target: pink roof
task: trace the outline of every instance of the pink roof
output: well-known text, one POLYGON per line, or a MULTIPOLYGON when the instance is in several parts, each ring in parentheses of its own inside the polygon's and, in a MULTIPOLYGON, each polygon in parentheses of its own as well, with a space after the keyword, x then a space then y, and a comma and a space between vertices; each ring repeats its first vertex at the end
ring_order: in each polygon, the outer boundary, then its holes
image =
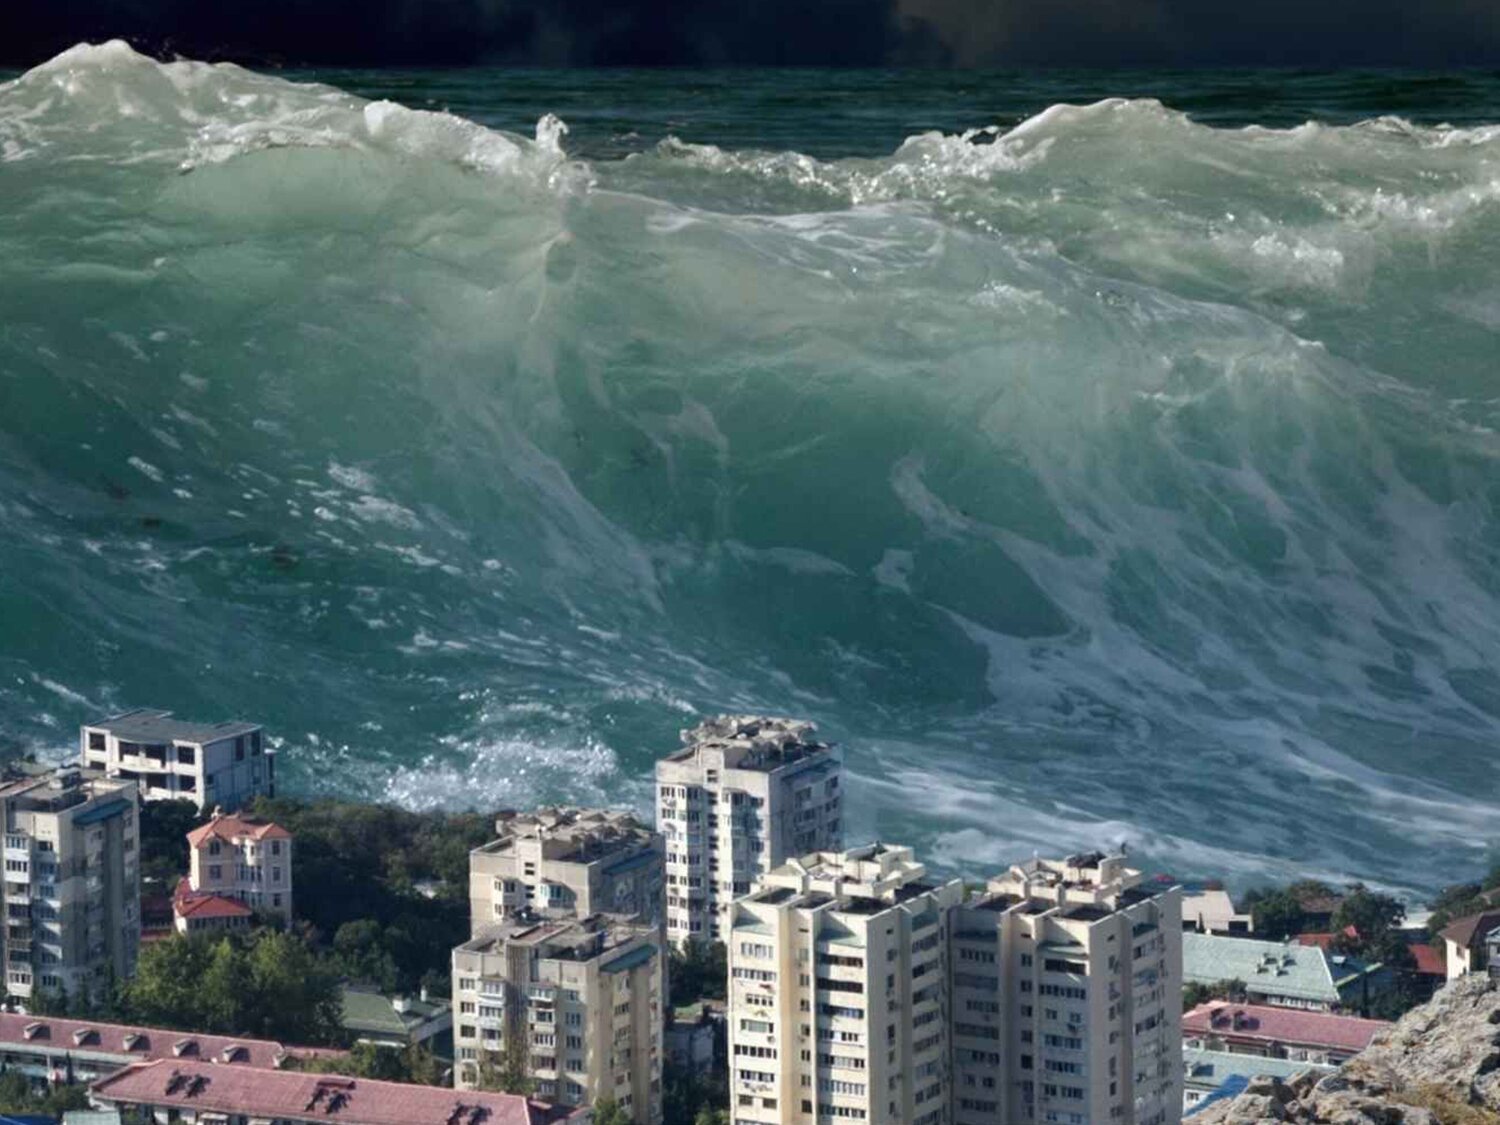
POLYGON ((1289 1045, 1336 1049, 1357 1052, 1366 1048, 1376 1033, 1392 1026, 1389 1022, 1335 1014, 1271 1006, 1214 1001, 1199 1006, 1182 1016, 1183 1035, 1210 1035, 1248 1041, 1274 1041, 1289 1045))
POLYGON ((161 1059, 179 1061, 197 1059, 236 1063, 246 1067, 267 1069, 278 1067, 287 1055, 304 1056, 312 1053, 298 1048, 287 1049, 274 1041, 200 1034, 166 1029, 0 1012, 0 1044, 43 1046, 54 1052, 86 1052, 146 1060, 161 1059))
POLYGON ((177 1061, 163 1060, 129 1066, 92 1084, 92 1097, 107 1104, 146 1105, 280 1120, 330 1122, 354 1125, 467 1125, 472 1120, 488 1125, 544 1125, 580 1114, 569 1108, 551 1106, 516 1095, 471 1091, 290 1071, 253 1071, 177 1061))
POLYGON ((204 918, 228 918, 249 917, 254 913, 248 905, 230 897, 211 892, 200 892, 193 890, 189 879, 184 877, 179 880, 173 896, 172 907, 174 916, 181 918, 191 917, 204 918))
POLYGON ((1409 947, 1416 961, 1416 972, 1425 975, 1434 975, 1446 977, 1447 972, 1446 955, 1442 949, 1429 944, 1414 944, 1409 947))
POLYGON ((192 847, 199 848, 212 837, 228 840, 233 840, 249 838, 258 841, 266 839, 290 839, 292 835, 283 828, 273 823, 233 814, 229 815, 216 815, 212 820, 188 833, 187 838, 192 847))

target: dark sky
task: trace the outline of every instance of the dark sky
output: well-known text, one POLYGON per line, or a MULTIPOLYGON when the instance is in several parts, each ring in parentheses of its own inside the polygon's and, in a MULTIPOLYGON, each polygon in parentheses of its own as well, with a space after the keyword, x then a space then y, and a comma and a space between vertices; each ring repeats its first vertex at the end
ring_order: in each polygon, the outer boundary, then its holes
POLYGON ((0 64, 31 65, 80 40, 122 37, 153 53, 263 63, 354 64, 720 65, 749 64, 1032 66, 1275 66, 1334 67, 1376 65, 1500 67, 1500 0, 0 0, 0 64))

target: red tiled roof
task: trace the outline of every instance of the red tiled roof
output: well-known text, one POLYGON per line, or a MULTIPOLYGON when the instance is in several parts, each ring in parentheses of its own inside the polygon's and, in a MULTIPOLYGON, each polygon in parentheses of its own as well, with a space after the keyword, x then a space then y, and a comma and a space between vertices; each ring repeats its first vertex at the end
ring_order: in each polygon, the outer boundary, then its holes
POLYGON ((228 840, 249 838, 258 841, 268 839, 291 839, 290 833, 274 823, 234 814, 215 816, 212 820, 188 833, 187 838, 192 847, 198 848, 212 837, 228 840))
POLYGON ((1359 936, 1358 930, 1352 925, 1348 925, 1339 933, 1305 933, 1296 936, 1297 943, 1303 946, 1320 948, 1325 952, 1332 952, 1332 943, 1340 936, 1358 940, 1359 936))
POLYGON ((172 902, 173 912, 176 917, 217 918, 229 918, 250 917, 254 912, 248 905, 230 897, 210 892, 200 892, 193 890, 188 879, 184 876, 177 885, 172 902))
POLYGON ((266 1069, 279 1067, 287 1056, 310 1056, 308 1049, 286 1048, 274 1041, 200 1034, 166 1029, 0 1012, 0 1044, 12 1047, 28 1044, 43 1045, 53 1051, 82 1051, 120 1056, 121 1061, 158 1059, 180 1061, 194 1058, 236 1063, 247 1067, 266 1069), (225 1053, 230 1047, 240 1048, 230 1058, 225 1053))
POLYGON ((1480 941, 1496 928, 1500 926, 1500 911, 1487 911, 1459 919, 1453 922, 1441 932, 1440 936, 1446 940, 1451 941, 1463 948, 1473 948, 1475 942, 1480 941))
POLYGON ((1441 976, 1446 977, 1447 972, 1446 955, 1442 949, 1429 944, 1414 944, 1409 947, 1416 961, 1416 971, 1420 974, 1441 976))
POLYGON ((243 1069, 164 1060, 130 1066, 92 1084, 92 1097, 107 1104, 143 1105, 281 1120, 364 1125, 466 1125, 476 1108, 484 1125, 543 1125, 583 1114, 570 1108, 554 1107, 519 1096, 288 1071, 249 1072, 243 1069))
POLYGON ((1388 1022, 1335 1014, 1263 1005, 1242 1004, 1218 1001, 1200 1005, 1182 1016, 1183 1035, 1210 1035, 1249 1040, 1274 1040, 1283 1044, 1340 1049, 1356 1052, 1366 1048, 1376 1033, 1391 1026, 1388 1022))

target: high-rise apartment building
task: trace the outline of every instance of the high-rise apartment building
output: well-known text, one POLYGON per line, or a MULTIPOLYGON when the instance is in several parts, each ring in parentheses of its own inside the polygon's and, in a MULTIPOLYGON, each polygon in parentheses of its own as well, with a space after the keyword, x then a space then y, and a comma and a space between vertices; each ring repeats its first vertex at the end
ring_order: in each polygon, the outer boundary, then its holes
POLYGON ((662 1120, 661 1060, 665 979, 657 926, 592 915, 581 919, 513 919, 488 927, 484 934, 456 948, 453 954, 455 1086, 470 1090, 519 1069, 532 1079, 537 1097, 564 1105, 591 1105, 601 1097, 612 1097, 641 1125, 658 1125, 662 1120))
POLYGON ((1175 1125, 1181 1116, 1181 890, 1144 886, 1140 872, 1127 868, 1124 856, 1093 853, 1059 860, 1032 860, 996 877, 952 913, 953 1125, 1175 1125))
POLYGON ((840 848, 842 839, 842 760, 838 749, 814 740, 815 727, 808 722, 752 716, 720 716, 681 734, 685 748, 657 762, 657 827, 666 842, 666 916, 668 940, 676 944, 722 940, 726 937, 728 912, 734 898, 749 893, 757 878, 793 857, 840 848))
POLYGON ((662 910, 663 850, 661 838, 626 812, 556 808, 526 814, 505 813, 496 820, 497 838, 470 853, 471 932, 477 937, 484 928, 519 916, 581 917, 601 912, 660 923, 662 910))
POLYGON ((570 1105, 588 1105, 605 1096, 614 1097, 642 1125, 661 1122, 661 1085, 666 966, 662 930, 663 847, 661 837, 625 813, 555 807, 528 814, 505 813, 497 819, 497 839, 470 853, 471 940, 453 950, 455 1085, 467 1090, 486 1083, 486 1075, 525 1073, 540 1097, 570 1105))
POLYGON ((4 949, 7 991, 26 998, 42 992, 74 998, 101 996, 114 980, 124 980, 134 972, 140 937, 140 890, 136 785, 132 782, 83 777, 76 768, 7 783, 0 790, 0 816, 3 820, 6 918, 4 949))
POLYGON ((728 932, 729 966, 730 1110, 735 1124, 819 1125, 831 1121, 863 1121, 885 1125, 941 1125, 949 1121, 948 916, 964 895, 960 881, 930 882, 909 848, 875 844, 842 852, 813 853, 776 868, 762 877, 756 891, 734 903, 728 932))
POLYGON ((983 891, 966 893, 959 883, 933 884, 906 847, 874 846, 802 857, 765 874, 755 892, 734 903, 729 938, 730 1108, 735 1125, 778 1122, 815 1125, 838 1120, 903 1125, 1174 1125, 1180 1120, 1182 1092, 1180 1045, 1181 921, 1179 889, 1147 887, 1121 856, 1081 855, 1059 861, 1033 860, 991 880, 983 891))
POLYGON ((80 740, 80 765, 89 773, 136 782, 142 800, 192 800, 202 812, 218 807, 232 812, 259 795, 275 796, 275 752, 265 744, 262 727, 248 722, 197 723, 177 720, 167 711, 136 710, 81 727, 80 740))

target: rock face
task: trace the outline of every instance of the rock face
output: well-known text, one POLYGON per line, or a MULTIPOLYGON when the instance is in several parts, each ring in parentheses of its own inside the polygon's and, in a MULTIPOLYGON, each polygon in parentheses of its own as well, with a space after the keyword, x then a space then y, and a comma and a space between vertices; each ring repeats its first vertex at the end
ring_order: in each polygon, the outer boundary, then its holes
POLYGON ((1475 975, 1450 983, 1427 1004, 1412 1011, 1374 1040, 1369 1048, 1332 1074, 1305 1073, 1288 1080, 1257 1078, 1236 1098, 1215 1104, 1189 1120, 1195 1125, 1460 1125, 1500 1125, 1500 989, 1484 975, 1475 975))

